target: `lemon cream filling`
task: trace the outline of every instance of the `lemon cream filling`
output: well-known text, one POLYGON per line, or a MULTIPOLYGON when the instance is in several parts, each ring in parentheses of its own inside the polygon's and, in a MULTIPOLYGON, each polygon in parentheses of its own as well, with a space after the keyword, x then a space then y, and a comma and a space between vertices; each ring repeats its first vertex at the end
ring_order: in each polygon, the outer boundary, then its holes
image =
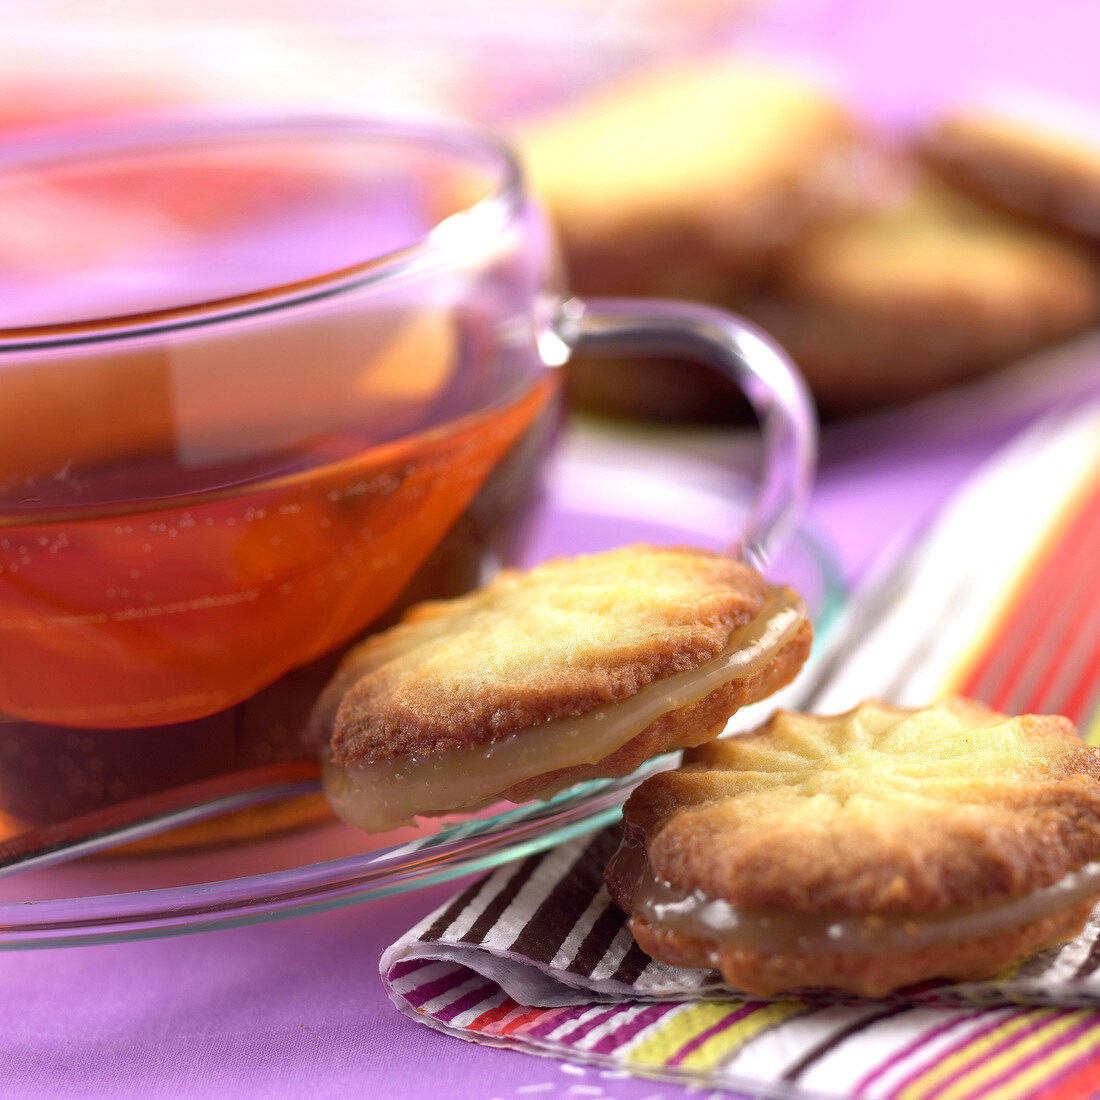
POLYGON ((636 881, 632 913, 654 927, 713 943, 715 965, 721 948, 738 947, 748 951, 818 956, 833 954, 877 955, 911 951, 946 943, 964 943, 996 935, 1047 917, 1100 892, 1100 862, 1090 862, 1049 886, 1018 897, 978 907, 954 909, 931 916, 908 915, 814 915, 762 910, 744 910, 699 891, 680 888, 656 876, 640 843, 624 842, 610 864, 608 875, 636 881))
MULTIPOLYGON (((629 698, 583 715, 552 721, 518 731, 499 740, 443 754, 386 759, 344 767, 328 759, 324 766, 324 787, 334 811, 346 822, 376 833, 406 824, 416 815, 438 815, 482 805, 518 783, 551 771, 596 763, 615 752, 663 714, 691 705, 725 684, 752 674, 769 663, 803 623, 806 613, 802 600, 790 589, 773 586, 759 615, 733 632, 722 652, 695 668, 646 685, 629 698)), ((541 793, 545 798, 556 791, 553 787, 541 793)))

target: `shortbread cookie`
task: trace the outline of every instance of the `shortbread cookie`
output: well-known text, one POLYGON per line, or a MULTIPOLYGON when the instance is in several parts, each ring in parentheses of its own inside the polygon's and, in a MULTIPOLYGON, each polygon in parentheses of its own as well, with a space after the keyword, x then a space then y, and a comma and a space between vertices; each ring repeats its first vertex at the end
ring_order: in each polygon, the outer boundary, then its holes
POLYGON ((978 198, 1100 243, 1100 115, 1077 104, 1034 95, 1002 95, 949 114, 930 128, 921 145, 926 162, 945 178, 978 198))
MULTIPOLYGON (((570 286, 583 295, 633 295, 696 300, 724 305, 756 285, 771 256, 815 223, 852 204, 860 185, 858 128, 848 108, 824 81, 777 63, 724 58, 720 60, 654 69, 578 101, 519 135, 534 192, 545 204, 561 240, 570 286)), ((567 394, 571 405, 600 413, 670 420, 742 421, 751 415, 739 390, 705 365, 671 359, 597 357, 580 353, 569 362, 567 394)))
POLYGON ((643 294, 719 301, 729 295, 730 285, 754 277, 761 257, 786 241, 823 210, 836 206, 839 168, 851 149, 855 127, 847 110, 821 82, 785 67, 727 59, 653 70, 578 102, 519 136, 534 194, 545 203, 562 239, 571 286, 585 294, 643 294))
POLYGON ((713 739, 736 709, 771 693, 791 680, 808 655, 812 635, 801 600, 788 589, 770 587, 753 569, 726 556, 697 550, 635 546, 599 554, 552 560, 528 571, 507 570, 483 589, 461 598, 418 605, 397 625, 354 648, 317 704, 311 723, 313 737, 327 746, 326 788, 334 807, 343 818, 375 832, 394 827, 418 815, 439 815, 502 797, 517 801, 550 794, 582 779, 627 774, 653 755, 713 739))
POLYGON ((840 716, 819 717, 782 711, 754 732, 691 750, 681 769, 651 777, 632 794, 624 810, 624 844, 607 869, 607 883, 643 951, 670 964, 718 968, 730 984, 750 994, 769 995, 805 987, 829 987, 872 997, 924 979, 987 979, 1025 954, 1076 935, 1100 895, 1100 751, 1083 744, 1066 718, 1032 716, 1009 718, 969 701, 951 699, 915 712, 872 700, 840 716))
POLYGON ((1100 318, 1100 269, 1091 253, 1076 244, 982 207, 945 184, 918 176, 890 205, 839 220, 812 233, 789 250, 769 294, 743 304, 743 311, 775 336, 791 352, 825 413, 845 413, 918 396, 984 373, 1046 345, 1085 330, 1100 318))

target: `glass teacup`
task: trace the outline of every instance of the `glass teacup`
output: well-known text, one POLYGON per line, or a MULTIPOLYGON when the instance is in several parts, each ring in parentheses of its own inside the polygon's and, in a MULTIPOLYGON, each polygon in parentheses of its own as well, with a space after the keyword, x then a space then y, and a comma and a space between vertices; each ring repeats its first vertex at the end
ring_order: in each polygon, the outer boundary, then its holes
POLYGON ((551 237, 509 150, 488 136, 458 129, 340 119, 166 122, 49 137, 0 152, 0 784, 0 807, 15 830, 244 766, 298 758, 304 718, 345 645, 416 599, 459 594, 512 558, 538 493, 538 477, 560 417, 562 369, 576 346, 622 354, 687 354, 711 363, 744 389, 762 421, 766 451, 759 494, 739 536, 740 553, 763 561, 787 532, 805 503, 813 464, 814 428, 805 390, 782 354, 752 328, 721 311, 685 303, 571 300, 563 286, 551 237))

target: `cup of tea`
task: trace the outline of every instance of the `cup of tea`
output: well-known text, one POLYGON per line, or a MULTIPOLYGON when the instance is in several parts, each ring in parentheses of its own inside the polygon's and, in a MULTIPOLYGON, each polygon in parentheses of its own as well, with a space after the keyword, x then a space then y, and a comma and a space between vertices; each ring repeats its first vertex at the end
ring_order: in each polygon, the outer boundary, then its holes
POLYGON ((45 136, 0 149, 0 809, 19 825, 58 820, 111 802, 246 765, 295 758, 303 719, 344 647, 415 599, 459 594, 514 556, 561 413, 561 378, 573 349, 698 357, 740 385, 760 415, 765 444, 759 495, 737 538, 747 557, 763 559, 794 522, 806 499, 814 458, 814 422, 802 383, 782 354, 752 327, 719 310, 685 303, 571 299, 545 222, 524 189, 521 167, 506 146, 483 134, 444 126, 311 118, 271 120, 165 120, 45 136))

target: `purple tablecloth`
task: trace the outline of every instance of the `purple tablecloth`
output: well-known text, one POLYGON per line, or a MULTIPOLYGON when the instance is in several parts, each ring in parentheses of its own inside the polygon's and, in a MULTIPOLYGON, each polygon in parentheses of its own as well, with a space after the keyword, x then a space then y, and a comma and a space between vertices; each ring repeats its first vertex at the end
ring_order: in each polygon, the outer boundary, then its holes
MULTIPOLYGON (((488 1098, 551 1095, 630 1098, 688 1095, 679 1088, 456 1042, 410 1022, 392 1010, 378 982, 377 963, 381 950, 455 889, 451 884, 331 912, 244 928, 173 939, 0 955, 0 1001, 5 1007, 0 1043, 0 1094, 7 1096, 343 1096, 488 1098)), ((1027 82, 1096 99, 1094 14, 1087 3, 1049 5, 932 0, 921 4, 896 0, 809 0, 778 7, 765 16, 759 39, 820 53, 836 63, 861 101, 887 120, 910 118, 921 105, 950 99, 987 83, 1027 82)), ((927 514, 1028 416, 1029 399, 1020 399, 996 417, 985 411, 1005 394, 995 388, 947 407, 929 406, 827 429, 811 522, 833 544, 848 578, 856 577, 889 539, 927 514)))

